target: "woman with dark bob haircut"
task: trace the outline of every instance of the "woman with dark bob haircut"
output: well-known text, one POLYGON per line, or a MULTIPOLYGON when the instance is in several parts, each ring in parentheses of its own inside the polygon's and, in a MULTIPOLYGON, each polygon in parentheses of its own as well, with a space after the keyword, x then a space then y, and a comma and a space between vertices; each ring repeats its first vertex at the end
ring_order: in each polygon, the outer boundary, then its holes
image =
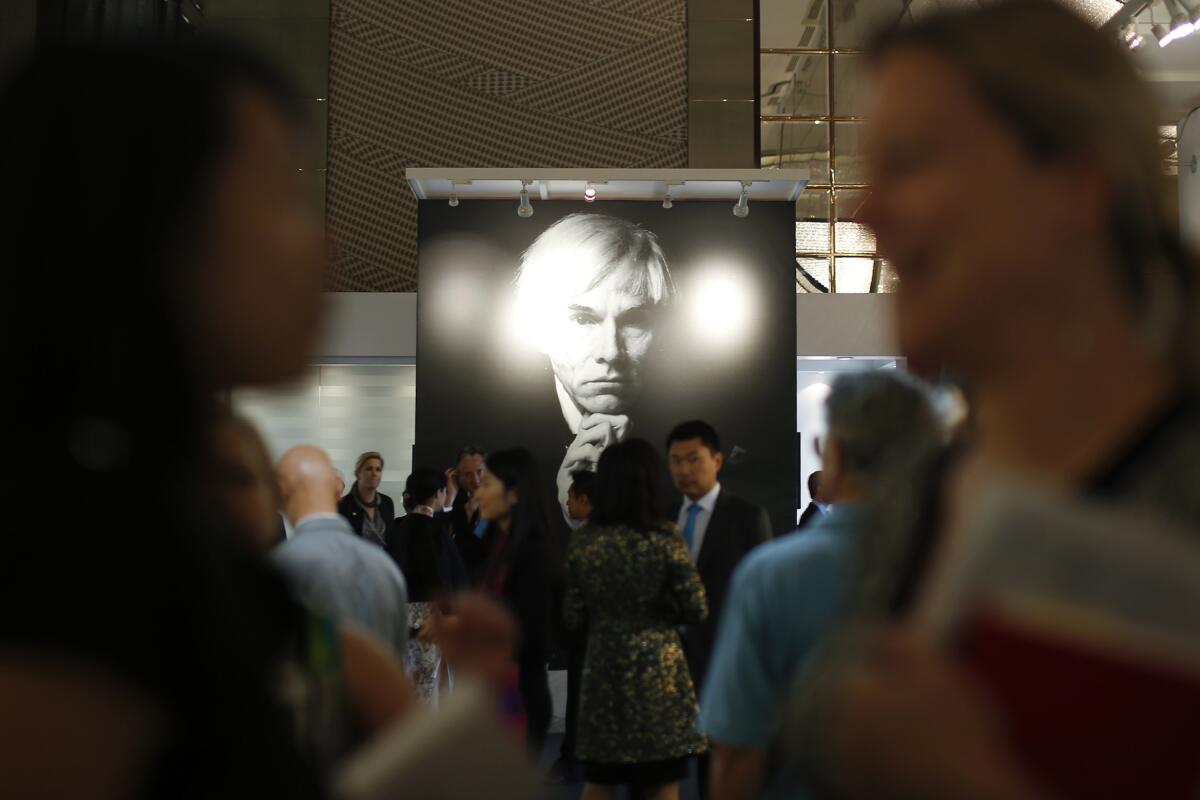
POLYGON ((590 526, 575 534, 567 561, 567 591, 564 612, 568 626, 577 629, 587 622, 589 637, 584 667, 576 750, 585 770, 584 799, 612 798, 616 784, 636 786, 655 798, 677 798, 678 784, 687 774, 688 759, 705 751, 705 739, 698 729, 698 703, 676 626, 702 621, 708 614, 704 588, 679 533, 662 518, 662 462, 654 447, 643 439, 631 439, 608 447, 599 459, 590 526))
POLYGON ((556 587, 560 585, 561 556, 551 532, 547 502, 536 460, 526 448, 499 451, 487 457, 479 489, 475 493, 481 519, 488 521, 483 540, 489 555, 481 586, 482 592, 502 602, 513 613, 520 630, 520 642, 504 695, 505 714, 514 729, 523 729, 530 753, 537 757, 542 751, 552 717, 552 702, 546 664, 549 654, 551 613, 556 587))

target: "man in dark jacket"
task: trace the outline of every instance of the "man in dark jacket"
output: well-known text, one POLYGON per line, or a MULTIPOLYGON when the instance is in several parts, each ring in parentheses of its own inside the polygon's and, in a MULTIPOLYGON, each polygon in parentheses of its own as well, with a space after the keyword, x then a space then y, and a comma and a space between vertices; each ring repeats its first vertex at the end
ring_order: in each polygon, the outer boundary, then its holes
POLYGON ((807 528, 828 513, 828 508, 826 503, 819 501, 822 471, 818 470, 810 473, 807 483, 810 501, 799 519, 796 530, 798 531, 807 528))
POLYGON ((457 547, 471 586, 477 585, 487 564, 489 550, 484 540, 477 504, 473 496, 482 479, 486 454, 481 448, 466 446, 459 452, 454 465, 446 471, 448 490, 447 514, 450 533, 457 547))
MULTIPOLYGON (((692 679, 698 693, 702 690, 731 576, 738 563, 751 549, 771 538, 771 525, 765 509, 722 489, 718 476, 725 459, 716 429, 706 422, 695 420, 676 425, 667 438, 669 465, 674 485, 684 495, 675 517, 704 584, 709 610, 708 620, 685 627, 684 644, 692 679)), ((699 775, 701 797, 707 797, 707 757, 701 757, 699 775)))

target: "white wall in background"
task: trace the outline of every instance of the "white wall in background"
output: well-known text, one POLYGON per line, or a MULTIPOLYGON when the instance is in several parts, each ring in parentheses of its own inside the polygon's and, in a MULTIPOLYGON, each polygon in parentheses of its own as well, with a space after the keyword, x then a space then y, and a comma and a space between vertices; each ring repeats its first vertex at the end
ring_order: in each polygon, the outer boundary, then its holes
POLYGON ((412 449, 415 438, 415 367, 411 365, 349 364, 312 367, 297 384, 270 391, 244 390, 233 393, 234 411, 255 423, 266 441, 271 456, 275 461, 288 449, 298 444, 314 444, 326 450, 349 484, 353 481, 354 464, 360 453, 375 449, 383 454, 386 462, 381 491, 394 499, 399 514, 403 485, 412 467, 412 449))
POLYGON ((325 294, 326 308, 325 329, 313 360, 359 358, 389 359, 413 359, 416 355, 417 323, 417 295, 413 293, 366 293, 333 292, 325 294))
POLYGON ((822 461, 815 445, 816 441, 825 438, 826 426, 824 405, 832 383, 839 373, 853 372, 870 370, 903 368, 904 360, 891 357, 853 357, 842 356, 835 358, 797 357, 796 394, 796 431, 800 434, 798 445, 800 452, 798 480, 800 484, 798 514, 806 507, 810 499, 807 487, 807 478, 812 472, 821 469, 822 461))
POLYGON ((797 294, 797 356, 896 356, 897 352, 893 330, 893 296, 886 294, 797 294))
POLYGON ((829 392, 833 374, 810 372, 797 372, 797 431, 800 435, 799 447, 801 448, 799 481, 801 485, 797 513, 801 513, 811 500, 807 485, 808 476, 813 472, 821 469, 822 462, 815 446, 816 442, 823 439, 826 429, 824 404, 829 392))

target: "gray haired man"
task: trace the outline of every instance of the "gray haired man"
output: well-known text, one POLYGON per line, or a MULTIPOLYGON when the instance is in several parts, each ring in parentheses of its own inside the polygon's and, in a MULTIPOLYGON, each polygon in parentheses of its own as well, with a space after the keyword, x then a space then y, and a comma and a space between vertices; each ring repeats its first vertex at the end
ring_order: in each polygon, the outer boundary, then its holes
POLYGON ((593 470, 604 448, 627 437, 632 427, 630 411, 642 392, 646 359, 652 350, 662 311, 674 300, 675 289, 664 254, 654 234, 623 218, 590 213, 565 216, 546 229, 523 254, 517 281, 517 317, 538 348, 547 355, 555 377, 555 389, 564 421, 574 437, 557 472, 558 499, 564 515, 573 472, 582 469, 593 470))
POLYGON ((931 451, 940 441, 942 429, 924 385, 895 369, 839 375, 826 401, 827 434, 823 448, 822 496, 834 509, 805 530, 759 546, 740 563, 733 576, 701 702, 703 729, 715 746, 711 761, 712 796, 728 798, 790 798, 807 796, 792 785, 793 777, 772 768, 767 756, 798 667, 839 621, 856 557, 869 547, 870 524, 863 506, 908 460, 931 451))

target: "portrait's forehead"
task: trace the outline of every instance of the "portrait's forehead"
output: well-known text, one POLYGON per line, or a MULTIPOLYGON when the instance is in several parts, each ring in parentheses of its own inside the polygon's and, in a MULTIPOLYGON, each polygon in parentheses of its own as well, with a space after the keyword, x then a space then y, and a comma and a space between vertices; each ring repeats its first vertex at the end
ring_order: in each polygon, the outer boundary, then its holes
POLYGON ((597 299, 609 299, 617 297, 629 298, 636 305, 653 303, 651 284, 646 273, 647 267, 631 261, 625 261, 615 266, 606 274, 598 269, 585 276, 581 275, 565 285, 562 300, 569 304, 588 298, 597 299))

